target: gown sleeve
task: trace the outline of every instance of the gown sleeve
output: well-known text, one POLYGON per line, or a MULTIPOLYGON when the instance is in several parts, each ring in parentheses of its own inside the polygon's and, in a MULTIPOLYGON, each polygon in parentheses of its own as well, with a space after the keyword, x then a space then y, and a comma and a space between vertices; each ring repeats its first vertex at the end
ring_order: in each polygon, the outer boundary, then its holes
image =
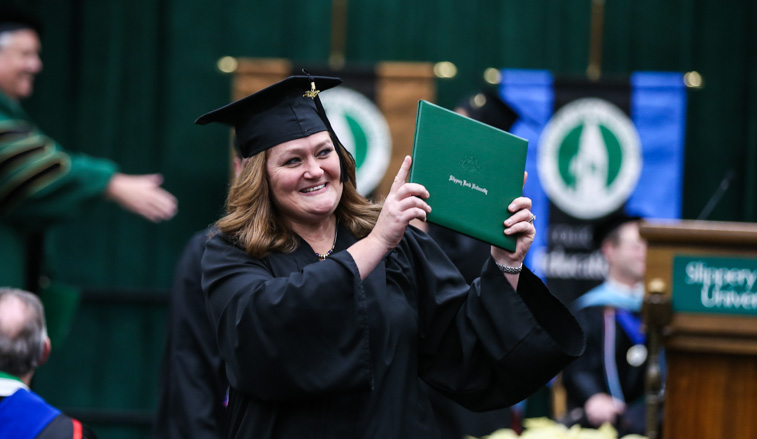
POLYGON ((219 233, 208 241, 202 262, 203 272, 202 281, 221 356, 226 363, 228 379, 232 387, 260 399, 270 401, 292 401, 354 391, 366 391, 372 389, 366 300, 357 266, 348 252, 339 252, 323 262, 307 265, 301 270, 295 269, 286 275, 274 277, 269 259, 261 260, 251 258, 241 249, 233 245, 219 233))
POLYGON ((584 345, 583 332, 571 313, 546 287, 541 280, 524 267, 516 292, 490 258, 485 262, 479 279, 468 285, 439 247, 426 235, 410 227, 395 257, 411 262, 412 281, 416 285, 420 324, 420 375, 428 384, 469 409, 483 411, 511 405, 525 398, 552 379, 563 367, 582 353, 584 345))
POLYGON ((6 221, 24 229, 38 229, 55 222, 73 217, 92 202, 101 200, 107 186, 117 167, 112 161, 66 152, 52 139, 37 131, 35 127, 23 121, 6 120, 0 126, 0 166, 3 170, 0 180, 0 213, 6 221))

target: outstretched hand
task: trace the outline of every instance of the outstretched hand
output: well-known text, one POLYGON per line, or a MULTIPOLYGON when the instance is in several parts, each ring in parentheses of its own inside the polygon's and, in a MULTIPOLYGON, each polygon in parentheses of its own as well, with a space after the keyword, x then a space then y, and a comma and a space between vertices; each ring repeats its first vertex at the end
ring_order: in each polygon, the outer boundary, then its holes
POLYGON ((130 175, 116 173, 111 179, 106 189, 106 197, 116 202, 123 208, 156 223, 162 221, 170 219, 177 213, 177 199, 170 193, 160 187, 164 179, 160 174, 130 175))
POLYGON ((410 221, 414 219, 425 221, 427 213, 431 212, 431 207, 423 200, 428 198, 429 194, 425 187, 419 184, 406 182, 411 165, 411 156, 406 156, 386 198, 376 224, 371 234, 376 239, 385 247, 386 251, 393 249, 399 244, 410 221))

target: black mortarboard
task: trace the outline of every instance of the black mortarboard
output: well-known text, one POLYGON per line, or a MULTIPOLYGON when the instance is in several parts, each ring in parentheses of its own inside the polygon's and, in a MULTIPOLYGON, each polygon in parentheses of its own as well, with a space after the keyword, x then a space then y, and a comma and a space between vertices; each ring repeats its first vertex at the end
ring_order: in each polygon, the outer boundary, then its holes
POLYGON ((284 142, 301 138, 323 131, 332 131, 316 93, 338 85, 342 82, 340 78, 313 76, 292 76, 260 91, 200 116, 194 123, 202 125, 213 122, 217 122, 233 126, 236 133, 236 145, 242 157, 246 158, 284 142))
POLYGON ((506 103, 498 96, 494 90, 487 89, 471 95, 461 101, 458 106, 466 111, 468 116, 473 119, 487 124, 499 129, 506 131, 510 129, 518 117, 517 113, 506 103))
POLYGON ((603 241, 614 231, 626 223, 636 221, 640 221, 643 217, 628 214, 624 212, 612 214, 599 222, 594 226, 593 237, 594 244, 596 248, 601 248, 603 241))
POLYGON ((42 26, 39 20, 19 10, 7 8, 2 8, 0 11, 0 33, 25 29, 31 29, 37 32, 37 33, 41 38, 42 32, 42 26))

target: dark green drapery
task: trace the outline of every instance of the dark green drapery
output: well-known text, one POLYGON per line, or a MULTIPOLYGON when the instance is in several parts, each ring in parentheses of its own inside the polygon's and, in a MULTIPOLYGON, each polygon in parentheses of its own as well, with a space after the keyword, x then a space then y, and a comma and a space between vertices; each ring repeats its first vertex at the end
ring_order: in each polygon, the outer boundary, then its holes
MULTIPOLYGON (((1 1, 36 11, 45 25, 43 57, 45 69, 38 79, 35 96, 23 104, 41 127, 67 148, 114 159, 126 173, 162 172, 166 188, 179 197, 180 214, 167 224, 153 225, 105 204, 84 218, 57 227, 48 234, 49 263, 55 278, 92 289, 114 290, 148 299, 140 301, 84 299, 69 339, 40 371, 34 386, 53 403, 72 408, 123 409, 139 422, 155 405, 157 375, 164 334, 165 302, 149 300, 149 293, 160 296, 170 284, 177 256, 190 234, 212 222, 221 211, 227 176, 228 131, 221 126, 194 127, 195 116, 229 101, 230 78, 218 72, 214 64, 222 56, 287 58, 310 65, 327 62, 330 48, 331 0, 234 1, 186 0, 11 0, 1 1)), ((637 70, 700 71, 706 87, 689 93, 684 179, 683 217, 695 219, 730 169, 736 178, 708 219, 757 222, 757 4, 748 0, 721 2, 698 0, 606 0, 602 67, 604 75, 625 75, 637 70)), ((383 60, 455 62, 460 72, 455 79, 438 81, 440 104, 449 106, 481 84, 481 74, 486 67, 547 69, 560 74, 582 75, 587 66, 591 1, 537 0, 460 0, 375 1, 348 2, 345 52, 348 63, 367 65, 383 60)), ((98 432, 105 438, 145 437, 148 427, 138 422, 132 427, 93 416, 98 432)))

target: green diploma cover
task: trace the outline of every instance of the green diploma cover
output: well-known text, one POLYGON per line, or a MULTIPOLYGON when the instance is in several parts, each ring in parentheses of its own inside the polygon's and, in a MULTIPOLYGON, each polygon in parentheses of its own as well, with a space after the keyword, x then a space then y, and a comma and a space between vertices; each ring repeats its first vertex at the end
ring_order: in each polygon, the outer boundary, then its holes
POLYGON ((506 208, 516 198, 521 196, 527 151, 528 141, 501 130, 461 115, 428 102, 420 100, 418 108, 409 182, 424 184, 430 195, 428 202, 432 209, 426 219, 431 222, 513 252, 516 241, 514 237, 504 235, 504 221, 511 215, 506 208))

